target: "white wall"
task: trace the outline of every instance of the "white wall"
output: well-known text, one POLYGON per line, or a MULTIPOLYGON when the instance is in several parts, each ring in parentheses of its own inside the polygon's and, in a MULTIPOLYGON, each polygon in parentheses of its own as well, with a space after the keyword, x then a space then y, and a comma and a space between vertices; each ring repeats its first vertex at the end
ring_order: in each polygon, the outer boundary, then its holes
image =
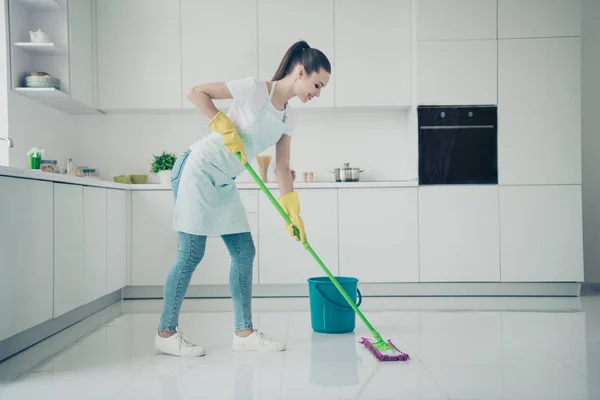
POLYGON ((68 158, 74 158, 76 145, 72 129, 73 123, 72 117, 67 114, 13 92, 8 91, 8 114, 9 136, 15 141, 15 147, 10 150, 10 166, 21 168, 29 168, 29 162, 26 153, 32 147, 42 148, 46 150, 42 158, 58 160, 60 168, 64 168, 68 158))
POLYGON ((582 136, 583 216, 584 240, 585 281, 599 283, 600 279, 600 121, 598 117, 598 110, 600 106, 600 23, 600 0, 583 0, 583 23, 582 44, 583 48, 582 73, 582 136))
MULTIPOLYGON (((399 180, 416 178, 417 135, 406 136, 406 111, 326 110, 296 110, 297 128, 292 143, 292 168, 297 171, 298 180, 302 180, 302 171, 314 171, 316 181, 333 181, 333 174, 328 171, 347 162, 365 170, 361 180, 399 180)), ((78 139, 78 162, 100 169, 101 176, 110 180, 114 175, 148 173, 153 154, 157 154, 164 150, 178 154, 207 133, 206 125, 209 121, 198 113, 160 115, 153 114, 123 115, 79 116, 74 118, 74 130, 78 139)), ((240 182, 251 181, 250 176, 244 175, 239 178, 240 182)), ((268 152, 275 154, 273 148, 268 152)))

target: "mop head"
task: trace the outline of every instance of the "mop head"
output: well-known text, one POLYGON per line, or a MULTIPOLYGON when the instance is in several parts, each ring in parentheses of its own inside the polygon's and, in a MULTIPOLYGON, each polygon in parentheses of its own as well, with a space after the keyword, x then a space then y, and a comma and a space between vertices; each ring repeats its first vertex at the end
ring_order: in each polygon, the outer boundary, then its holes
POLYGON ((361 342, 379 361, 386 362, 402 362, 410 360, 409 355, 400 351, 390 340, 387 342, 383 341, 371 341, 363 336, 361 342))

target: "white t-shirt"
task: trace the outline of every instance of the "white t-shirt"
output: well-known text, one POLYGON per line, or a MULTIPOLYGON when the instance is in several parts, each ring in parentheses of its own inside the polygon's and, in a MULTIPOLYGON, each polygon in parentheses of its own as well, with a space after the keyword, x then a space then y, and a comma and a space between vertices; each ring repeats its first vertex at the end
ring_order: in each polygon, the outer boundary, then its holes
MULTIPOLYGON (((279 118, 283 120, 284 112, 276 109, 269 100, 269 91, 266 82, 259 81, 251 77, 241 79, 229 81, 226 84, 233 97, 233 102, 227 114, 240 130, 252 123, 266 105, 267 109, 279 118)), ((286 113, 285 128, 284 135, 292 136, 294 129, 294 120, 289 103, 286 107, 286 113)))

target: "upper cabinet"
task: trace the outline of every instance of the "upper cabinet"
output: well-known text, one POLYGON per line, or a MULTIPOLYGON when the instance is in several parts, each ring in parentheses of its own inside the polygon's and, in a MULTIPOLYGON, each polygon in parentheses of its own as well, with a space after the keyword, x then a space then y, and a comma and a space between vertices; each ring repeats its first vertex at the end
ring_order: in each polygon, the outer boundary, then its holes
MULTIPOLYGON (((180 109, 182 105, 181 88, 181 40, 179 0, 104 0, 96 2, 97 14, 98 92, 99 108, 103 110, 122 109, 137 110, 141 109, 156 110, 180 109)), ((198 17, 198 25, 212 19, 225 21, 222 16, 212 16, 198 17)), ((208 62, 224 64, 213 59, 208 62)), ((215 55, 219 61, 222 54, 215 55)), ((220 29, 220 35, 227 29, 220 29)), ((198 48, 205 54, 209 54, 198 48)))
POLYGON ((417 10, 417 40, 462 40, 485 39, 496 39, 497 31, 497 0, 420 0, 416 2, 417 10))
MULTIPOLYGON (((258 42, 259 72, 258 76, 260 80, 270 80, 273 76, 289 47, 298 40, 305 40, 309 45, 322 51, 334 67, 334 7, 333 0, 306 0, 301 3, 289 0, 258 0, 258 42)), ((297 98, 292 100, 291 105, 303 107, 333 107, 336 81, 336 77, 333 73, 327 88, 322 89, 320 97, 303 105, 297 98)))
MULTIPOLYGON (((185 96, 191 87, 204 83, 225 81, 247 77, 258 77, 257 25, 256 0, 181 0, 182 95, 183 99, 183 108, 194 108, 193 104, 185 96), (227 28, 223 29, 224 17, 227 22, 227 28)), ((231 104, 231 100, 216 100, 217 107, 227 107, 231 104)))
POLYGON ((9 13, 11 52, 10 63, 12 88, 18 93, 68 113, 73 114, 95 113, 94 87, 95 83, 94 52, 93 0, 70 1, 68 7, 66 1, 50 0, 41 1, 9 0, 9 13))
POLYGON ((499 40, 498 127, 498 158, 499 182, 503 185, 528 184, 581 184, 581 38, 549 38, 545 39, 499 40))
POLYGON ((418 82, 417 86, 418 100, 419 105, 459 105, 463 104, 476 105, 484 105, 497 104, 497 40, 461 40, 459 41, 429 41, 419 42, 418 57, 418 82))
POLYGON ((512 38, 530 38, 553 37, 581 36, 582 20, 582 0, 498 0, 498 35, 499 39, 512 38))
POLYGON ((335 72, 335 103, 336 107, 363 106, 408 107, 411 103, 411 0, 374 0, 367 2, 359 0, 335 0, 335 62, 333 68, 335 72))

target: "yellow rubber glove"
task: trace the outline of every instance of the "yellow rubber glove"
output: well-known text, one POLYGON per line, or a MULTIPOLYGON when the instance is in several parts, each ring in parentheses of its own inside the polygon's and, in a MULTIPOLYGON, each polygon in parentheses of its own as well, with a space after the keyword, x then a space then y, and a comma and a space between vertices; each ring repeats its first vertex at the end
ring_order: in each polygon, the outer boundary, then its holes
POLYGON ((306 242, 306 234, 303 220, 299 215, 300 211, 299 198, 297 192, 290 192, 280 197, 279 197, 278 201, 282 208, 287 214, 290 218, 293 223, 286 227, 291 236, 296 238, 297 241, 306 242), (294 232, 294 226, 299 231, 300 237, 296 236, 294 232))
POLYGON ((209 122, 208 128, 222 135, 224 144, 228 151, 234 154, 241 153, 241 159, 242 165, 245 165, 247 161, 246 155, 242 141, 232 120, 223 113, 219 111, 215 117, 209 122))

